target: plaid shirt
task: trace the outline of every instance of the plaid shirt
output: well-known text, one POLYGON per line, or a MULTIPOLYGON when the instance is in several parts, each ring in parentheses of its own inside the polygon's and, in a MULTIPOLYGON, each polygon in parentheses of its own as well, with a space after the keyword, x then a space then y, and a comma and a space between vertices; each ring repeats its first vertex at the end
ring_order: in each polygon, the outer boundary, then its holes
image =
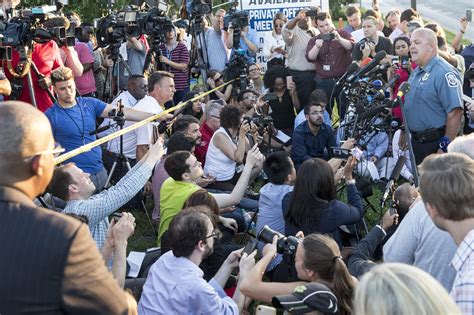
POLYGON ((451 292, 451 296, 461 310, 463 314, 474 314, 474 230, 471 230, 460 244, 451 262, 451 264, 457 272, 455 280, 451 292))
POLYGON ((142 189, 152 173, 152 167, 146 164, 139 162, 115 185, 110 188, 90 197, 88 200, 69 200, 63 212, 66 213, 73 213, 79 215, 85 215, 89 221, 89 228, 92 236, 100 250, 105 243, 107 231, 109 225, 108 216, 112 213, 116 211, 125 204, 142 189))

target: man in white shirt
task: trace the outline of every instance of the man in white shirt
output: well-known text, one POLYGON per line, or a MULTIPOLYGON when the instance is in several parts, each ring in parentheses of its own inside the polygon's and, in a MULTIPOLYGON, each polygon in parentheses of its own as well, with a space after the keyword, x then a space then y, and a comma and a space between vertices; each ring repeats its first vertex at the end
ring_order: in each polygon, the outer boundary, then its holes
MULTIPOLYGON (((174 94, 176 91, 174 81, 174 75, 165 71, 156 71, 148 79, 149 97, 141 100, 136 104, 134 108, 141 111, 151 113, 156 115, 163 111, 162 105, 173 99, 174 94)), ((136 158, 138 162, 146 153, 150 144, 155 142, 152 140, 158 135, 157 131, 158 123, 149 123, 136 129, 137 140, 136 153, 136 158)))

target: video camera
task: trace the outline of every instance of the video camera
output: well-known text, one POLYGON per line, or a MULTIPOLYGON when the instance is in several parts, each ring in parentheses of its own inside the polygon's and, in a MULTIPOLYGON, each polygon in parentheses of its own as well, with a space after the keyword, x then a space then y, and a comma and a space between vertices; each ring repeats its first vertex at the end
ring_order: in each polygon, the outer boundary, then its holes
POLYGON ((204 15, 210 14, 212 11, 212 0, 194 0, 191 4, 191 11, 190 9, 191 18, 194 19, 198 17, 202 17, 204 15))
POLYGON ((17 16, 13 16, 8 22, 0 21, 0 32, 1 36, 0 41, 0 45, 16 47, 23 46, 21 47, 31 46, 33 41, 41 43, 46 42, 50 40, 63 41, 66 39, 67 35, 64 27, 55 27, 48 29, 44 28, 42 24, 50 18, 58 15, 63 7, 54 5, 55 6, 46 6, 36 7, 29 9, 23 9, 16 12, 17 16))
POLYGON ((159 1, 157 6, 148 10, 135 7, 130 10, 124 10, 116 13, 112 13, 98 21, 97 26, 97 39, 99 47, 105 47, 111 45, 116 45, 126 41, 128 37, 138 37, 143 34, 147 34, 153 38, 159 37, 160 41, 164 41, 164 33, 173 28, 173 26, 170 18, 166 16, 168 5, 164 2, 159 1))

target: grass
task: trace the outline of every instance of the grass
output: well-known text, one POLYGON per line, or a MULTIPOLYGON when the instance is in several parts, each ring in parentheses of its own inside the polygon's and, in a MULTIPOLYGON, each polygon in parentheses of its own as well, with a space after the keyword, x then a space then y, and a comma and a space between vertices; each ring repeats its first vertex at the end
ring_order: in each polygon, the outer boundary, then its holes
MULTIPOLYGON (((156 247, 156 243, 157 235, 143 210, 136 210, 132 212, 135 217, 137 225, 134 235, 130 237, 128 244, 128 251, 137 251, 144 252, 148 248, 156 247)), ((380 200, 382 196, 382 192, 377 187, 373 186, 373 190, 374 194, 370 197, 366 199, 373 205, 377 212, 375 212, 370 208, 366 210, 365 217, 369 229, 379 223, 381 211, 380 208, 380 200)), ((152 198, 147 198, 146 205, 150 217, 153 210, 153 202, 152 198)), ((264 182, 259 182, 252 187, 254 191, 258 192, 263 183, 264 182)), ((338 199, 345 201, 346 199, 345 191, 344 189, 338 199)))

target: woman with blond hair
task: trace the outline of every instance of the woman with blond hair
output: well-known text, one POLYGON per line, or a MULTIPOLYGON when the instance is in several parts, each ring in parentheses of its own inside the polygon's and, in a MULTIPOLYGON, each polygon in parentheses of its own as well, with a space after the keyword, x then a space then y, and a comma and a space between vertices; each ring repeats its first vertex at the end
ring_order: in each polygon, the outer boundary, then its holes
POLYGON ((356 289, 353 307, 353 315, 393 315, 406 314, 431 315, 462 314, 458 308, 444 288, 432 276, 420 269, 412 266, 398 263, 386 263, 374 267, 371 271, 364 275, 356 289))
POLYGON ((283 27, 287 21, 287 18, 284 13, 278 11, 273 18, 272 25, 273 28, 271 32, 266 32, 264 42, 263 51, 264 55, 267 60, 267 66, 270 67, 276 64, 284 65, 284 59, 287 55, 285 48, 285 43, 282 36, 282 31, 283 27))

